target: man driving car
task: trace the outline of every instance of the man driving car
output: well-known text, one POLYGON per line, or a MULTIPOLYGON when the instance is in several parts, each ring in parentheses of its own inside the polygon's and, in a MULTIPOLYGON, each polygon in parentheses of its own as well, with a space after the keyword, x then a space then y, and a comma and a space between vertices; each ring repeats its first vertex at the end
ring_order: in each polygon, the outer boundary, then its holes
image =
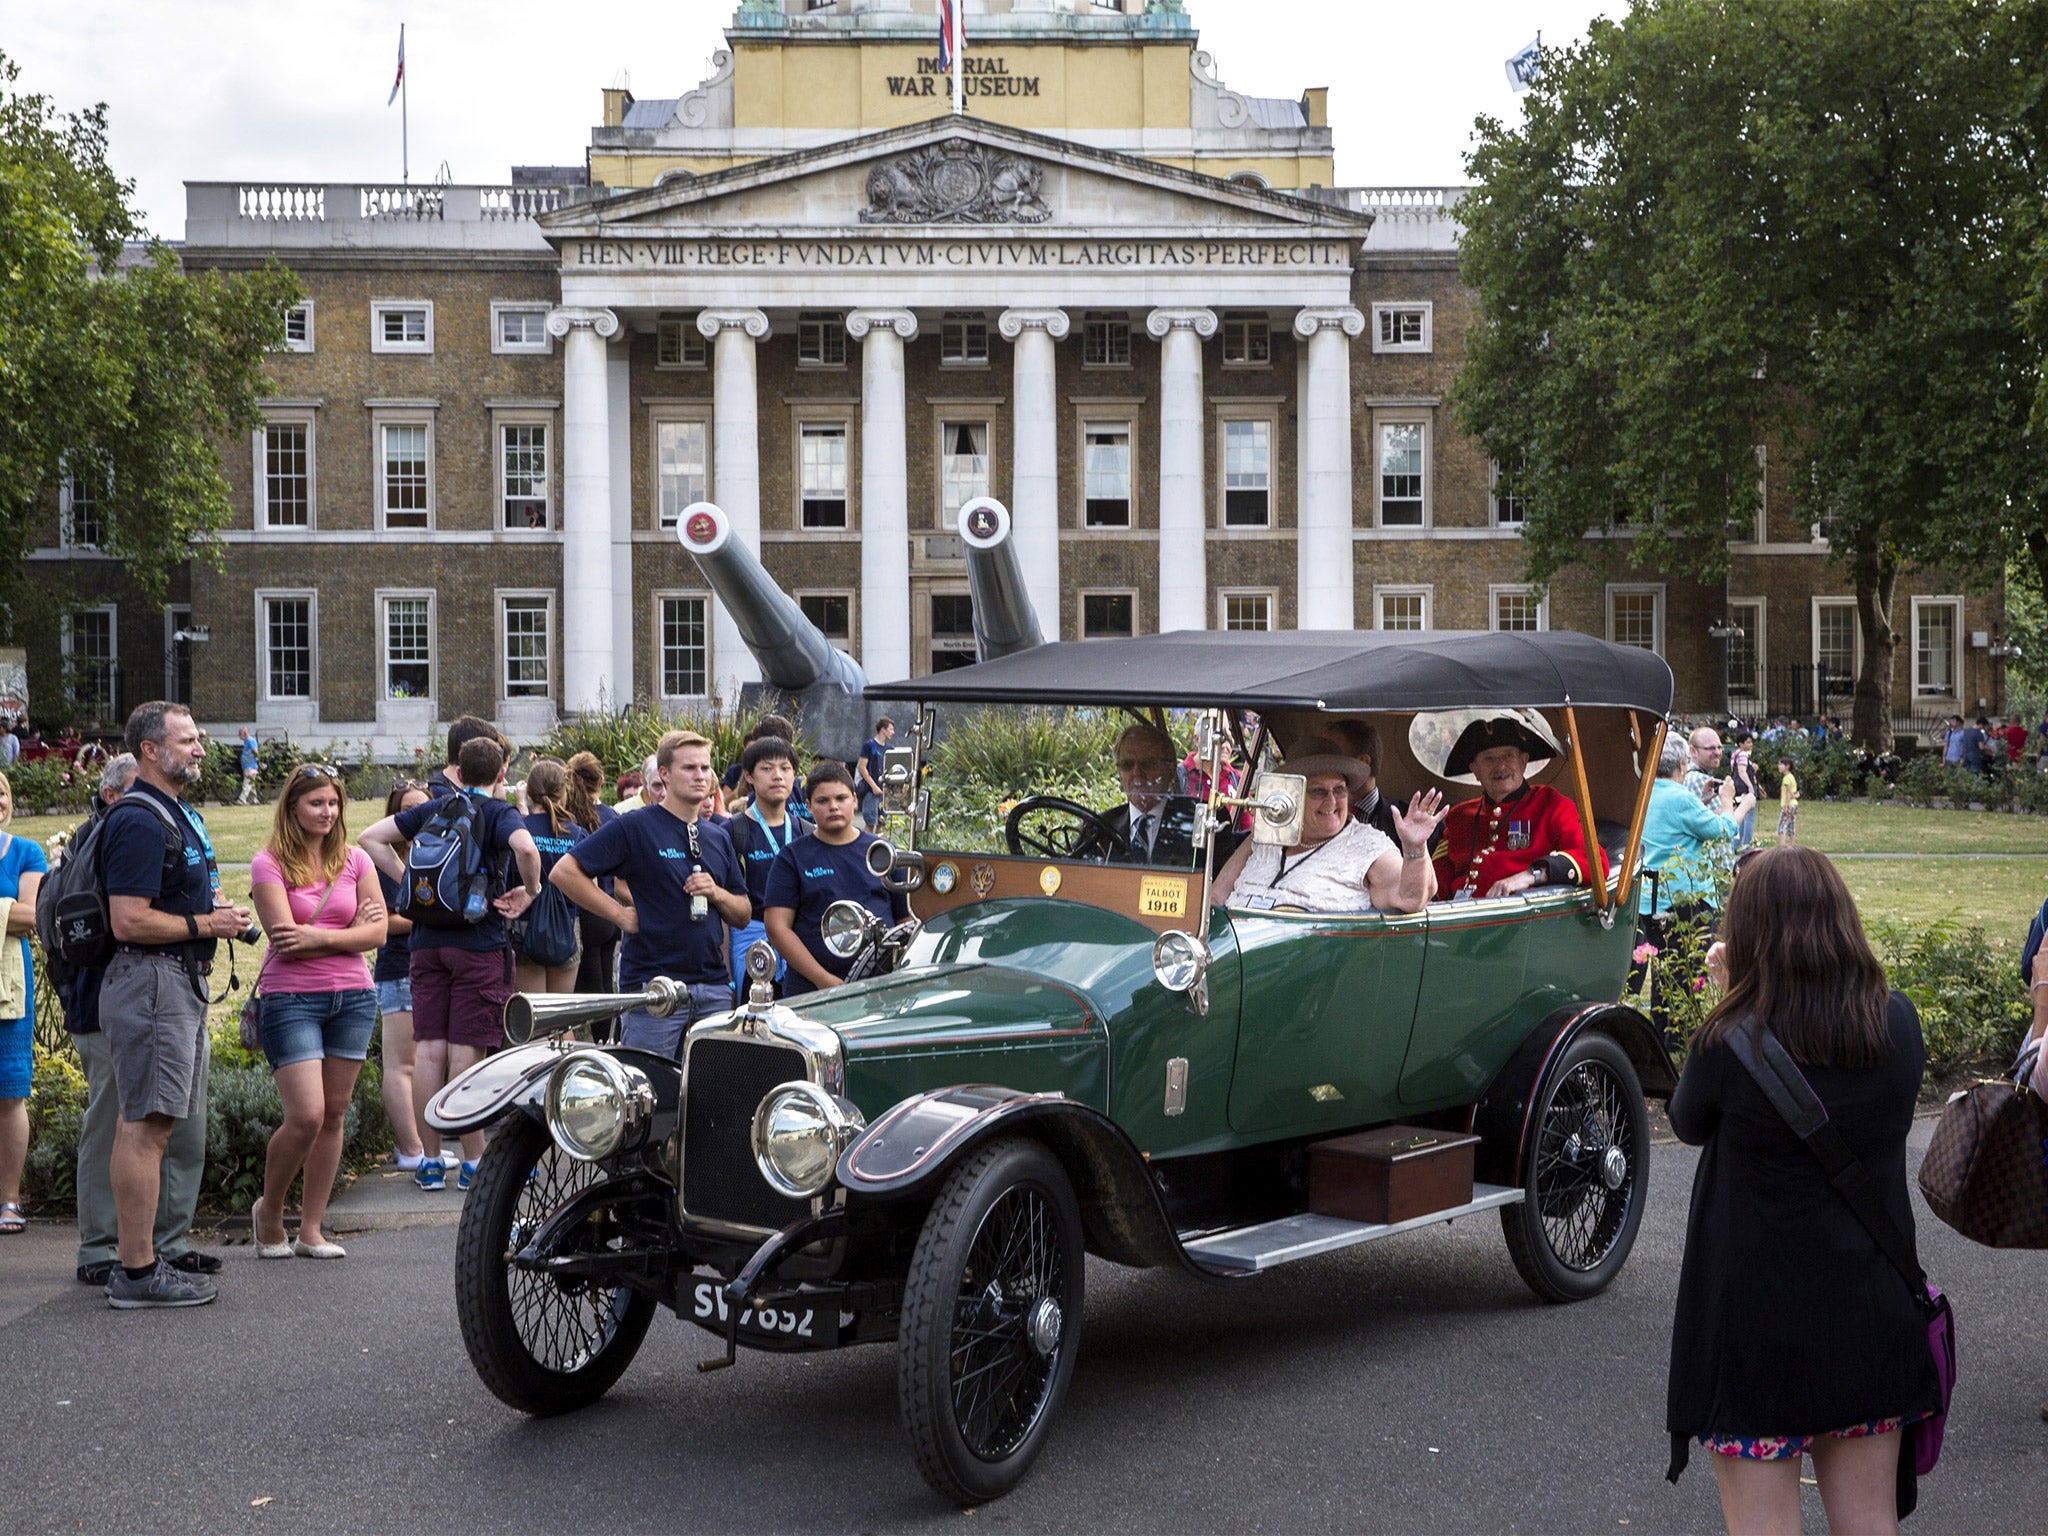
POLYGON ((1105 848, 1101 836, 1092 837, 1093 846, 1084 845, 1081 855, 1111 863, 1151 865, 1184 869, 1195 866, 1194 826, 1197 803, 1189 797, 1175 793, 1178 754, 1169 736, 1155 725, 1140 723, 1126 728, 1115 741, 1115 763, 1126 802, 1096 813, 1103 829, 1112 834, 1105 848))

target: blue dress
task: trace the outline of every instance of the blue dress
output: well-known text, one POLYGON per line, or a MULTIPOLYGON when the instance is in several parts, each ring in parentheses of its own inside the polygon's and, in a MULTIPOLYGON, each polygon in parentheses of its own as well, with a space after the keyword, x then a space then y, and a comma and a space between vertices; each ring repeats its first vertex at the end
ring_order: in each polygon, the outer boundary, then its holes
MULTIPOLYGON (((0 1020, 0 1099, 28 1098, 32 1080, 32 1046, 34 1023, 34 977, 28 939, 24 936, 8 941, 19 945, 26 985, 24 1014, 13 1020, 0 1020)), ((33 840, 0 832, 7 845, 0 853, 0 897, 18 897, 23 875, 47 873, 47 862, 40 846, 33 840)))

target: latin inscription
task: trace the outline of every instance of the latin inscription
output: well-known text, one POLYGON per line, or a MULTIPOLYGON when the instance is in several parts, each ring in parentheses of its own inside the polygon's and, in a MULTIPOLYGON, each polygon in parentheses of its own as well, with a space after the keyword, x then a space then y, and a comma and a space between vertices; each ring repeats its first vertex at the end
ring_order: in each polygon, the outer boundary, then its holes
POLYGON ((824 241, 772 240, 652 241, 594 240, 570 242, 567 265, 575 268, 676 269, 874 267, 940 269, 1017 269, 1237 267, 1289 269, 1344 268, 1349 264, 1347 246, 1336 242, 1249 240, 1156 241, 824 241))

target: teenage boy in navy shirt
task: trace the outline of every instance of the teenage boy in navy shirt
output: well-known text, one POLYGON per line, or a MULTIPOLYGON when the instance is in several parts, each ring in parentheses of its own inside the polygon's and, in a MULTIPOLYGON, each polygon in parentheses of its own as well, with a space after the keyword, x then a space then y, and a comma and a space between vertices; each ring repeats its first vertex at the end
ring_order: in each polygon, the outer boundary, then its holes
POLYGON ((715 785, 709 740, 680 730, 662 737, 654 761, 662 798, 638 813, 606 823, 558 860, 549 879, 576 904, 624 929, 618 980, 622 991, 639 991, 658 975, 686 984, 689 994, 688 1018, 679 1010, 663 1020, 641 1009, 626 1013, 621 1020, 621 1044, 676 1058, 687 1026, 697 1018, 733 1006, 726 954, 726 924, 743 927, 751 914, 745 877, 725 831, 702 814, 715 785), (630 906, 599 888, 597 879, 613 875, 630 906), (693 901, 703 898, 703 910, 693 917, 693 901))
MULTIPOLYGON (((769 736, 759 737, 746 748, 741 765, 741 779, 751 790, 751 803, 733 816, 727 830, 746 877, 750 906, 750 921, 732 933, 730 945, 732 972, 736 986, 743 985, 744 956, 752 944, 765 938, 764 912, 768 874, 780 852, 810 830, 808 821, 800 816, 790 801, 796 778, 795 751, 787 740, 769 736)), ((787 962, 778 962, 775 980, 782 979, 787 962)))
POLYGON ((878 825, 883 788, 882 781, 887 747, 894 734, 893 720, 883 716, 877 723, 874 735, 863 745, 858 765, 859 781, 856 787, 861 820, 870 832, 878 825))
POLYGON ((831 954, 822 943, 821 924, 825 910, 836 900, 851 899, 886 921, 902 921, 908 914, 905 894, 888 891, 866 865, 866 851, 878 839, 855 824, 859 805, 852 776, 836 761, 817 764, 806 780, 807 797, 817 830, 797 840, 778 855, 768 875, 764 915, 767 936, 789 965, 782 985, 785 997, 837 986, 851 963, 831 954))
MULTIPOLYGON (((541 858, 515 807, 497 797, 504 777, 505 754, 494 734, 466 740, 455 764, 459 785, 418 806, 375 823, 358 841, 381 872, 402 884, 406 862, 398 847, 415 839, 455 792, 474 798, 474 825, 492 887, 502 889, 475 924, 444 929, 414 922, 409 973, 412 982, 416 1052, 413 1086, 423 1148, 440 1148, 440 1133, 423 1119, 426 1106, 443 1085, 502 1043, 504 1007, 513 993, 513 961, 505 922, 520 915, 540 891, 541 858), (507 859, 516 860, 520 881, 510 885, 505 878, 507 859)), ((479 1130, 463 1136, 458 1188, 468 1188, 485 1143, 479 1130)), ((445 1164, 438 1156, 425 1158, 414 1179, 425 1191, 445 1187, 445 1164)))

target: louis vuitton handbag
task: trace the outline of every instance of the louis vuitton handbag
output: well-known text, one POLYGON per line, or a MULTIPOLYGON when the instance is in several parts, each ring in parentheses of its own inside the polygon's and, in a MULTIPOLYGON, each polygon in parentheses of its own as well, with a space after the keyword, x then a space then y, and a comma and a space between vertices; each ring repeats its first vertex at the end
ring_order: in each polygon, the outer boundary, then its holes
POLYGON ((1953 1097, 1944 1110, 1919 1171, 1919 1186, 1935 1216, 1973 1242, 1996 1248, 2048 1249, 2048 1103, 2024 1084, 2033 1062, 2026 1057, 2014 1074, 2021 1081, 1983 1081, 1953 1097))

